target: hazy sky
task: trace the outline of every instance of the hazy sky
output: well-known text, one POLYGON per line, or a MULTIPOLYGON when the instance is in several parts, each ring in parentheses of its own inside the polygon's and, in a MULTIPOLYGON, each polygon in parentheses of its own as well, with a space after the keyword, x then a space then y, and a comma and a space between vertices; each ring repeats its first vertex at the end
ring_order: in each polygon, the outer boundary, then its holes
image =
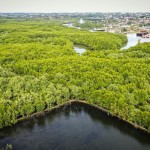
POLYGON ((150 0, 0 0, 0 12, 150 12, 150 0))

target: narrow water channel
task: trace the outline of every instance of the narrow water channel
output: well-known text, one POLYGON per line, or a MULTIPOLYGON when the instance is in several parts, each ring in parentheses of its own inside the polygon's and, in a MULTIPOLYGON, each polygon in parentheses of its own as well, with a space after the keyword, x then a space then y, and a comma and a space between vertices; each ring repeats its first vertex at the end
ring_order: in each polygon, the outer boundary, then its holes
POLYGON ((75 150, 150 150, 150 136, 138 130, 133 128, 125 123, 119 121, 92 107, 82 104, 72 104, 59 109, 52 112, 43 117, 36 118, 31 120, 22 122, 10 128, 5 129, 0 131, 0 148, 4 147, 7 143, 12 145, 14 150, 75 150))

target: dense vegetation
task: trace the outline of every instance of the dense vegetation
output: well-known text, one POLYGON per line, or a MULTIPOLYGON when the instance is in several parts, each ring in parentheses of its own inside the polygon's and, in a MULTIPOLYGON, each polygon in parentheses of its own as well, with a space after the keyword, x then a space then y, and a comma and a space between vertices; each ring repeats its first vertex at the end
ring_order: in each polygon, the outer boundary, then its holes
POLYGON ((125 36, 121 35, 106 33, 91 33, 87 31, 74 29, 66 28, 55 22, 43 21, 37 21, 5 19, 1 19, 0 22, 0 128, 11 125, 16 123, 18 119, 43 110, 63 103, 71 99, 83 100, 102 107, 108 110, 112 115, 116 115, 126 120, 141 126, 149 130, 150 132, 150 64, 150 43, 140 44, 128 50, 124 51, 119 50, 126 41, 125 36), (73 48, 74 44, 80 44, 87 46, 88 50, 81 56, 76 53, 73 48))

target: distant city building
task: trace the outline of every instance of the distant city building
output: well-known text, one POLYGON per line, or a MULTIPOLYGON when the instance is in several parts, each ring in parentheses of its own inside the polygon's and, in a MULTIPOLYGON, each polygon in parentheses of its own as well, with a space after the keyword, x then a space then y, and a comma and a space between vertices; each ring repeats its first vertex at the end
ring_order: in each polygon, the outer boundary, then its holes
POLYGON ((147 31, 142 31, 138 33, 137 32, 137 36, 145 37, 149 34, 148 33, 147 31))
POLYGON ((81 18, 79 22, 80 24, 84 24, 86 22, 81 18))

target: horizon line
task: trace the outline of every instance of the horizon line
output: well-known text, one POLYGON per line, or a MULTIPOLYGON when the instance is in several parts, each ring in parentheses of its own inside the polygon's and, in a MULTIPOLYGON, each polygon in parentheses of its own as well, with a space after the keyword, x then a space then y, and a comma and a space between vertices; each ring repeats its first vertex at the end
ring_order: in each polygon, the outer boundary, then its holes
POLYGON ((76 11, 68 12, 63 11, 61 12, 21 12, 17 11, 19 12, 0 12, 1 13, 44 13, 42 14, 46 13, 45 14, 47 13, 150 13, 150 12, 144 11, 110 11, 106 12, 102 11, 94 11, 96 12, 92 11, 88 11, 90 12, 84 11, 86 12, 81 12, 77 11, 77 12, 76 11))

